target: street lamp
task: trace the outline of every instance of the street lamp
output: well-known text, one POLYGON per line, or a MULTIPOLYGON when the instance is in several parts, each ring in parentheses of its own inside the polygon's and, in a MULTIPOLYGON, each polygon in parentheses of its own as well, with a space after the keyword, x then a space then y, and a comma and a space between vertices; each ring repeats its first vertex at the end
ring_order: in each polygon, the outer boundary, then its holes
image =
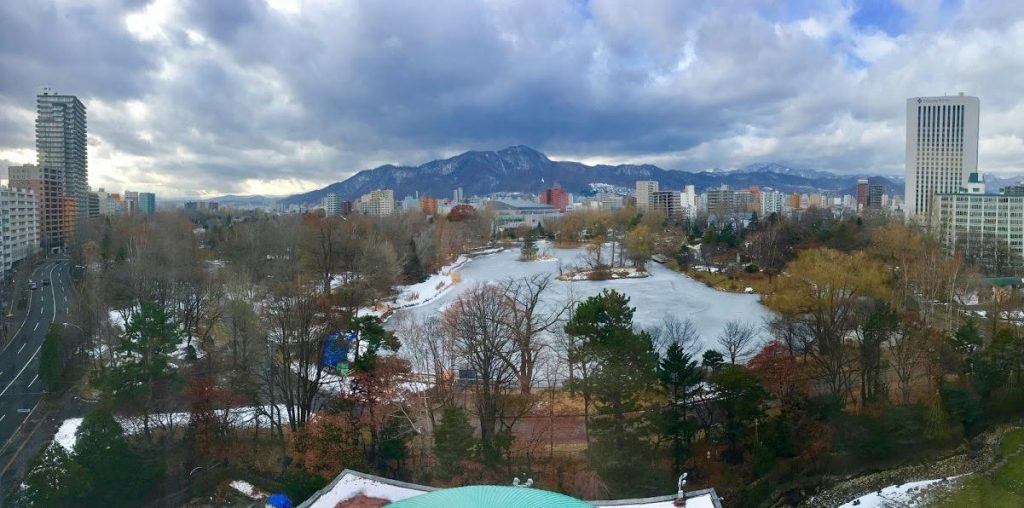
POLYGON ((73 327, 85 332, 84 328, 80 326, 66 322, 61 322, 62 326, 67 327, 73 327))

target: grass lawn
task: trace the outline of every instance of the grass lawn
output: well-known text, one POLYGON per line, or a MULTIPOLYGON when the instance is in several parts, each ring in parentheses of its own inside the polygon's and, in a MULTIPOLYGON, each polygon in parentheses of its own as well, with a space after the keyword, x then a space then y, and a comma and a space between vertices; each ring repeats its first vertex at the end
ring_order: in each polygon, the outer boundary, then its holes
POLYGON ((937 501, 933 506, 947 508, 968 507, 972 508, 991 507, 1024 507, 1024 452, 1018 452, 1019 448, 1024 442, 1024 429, 1019 429, 1005 434, 999 450, 1004 454, 1014 454, 1004 466, 990 474, 969 477, 964 481, 963 486, 944 498, 937 501))

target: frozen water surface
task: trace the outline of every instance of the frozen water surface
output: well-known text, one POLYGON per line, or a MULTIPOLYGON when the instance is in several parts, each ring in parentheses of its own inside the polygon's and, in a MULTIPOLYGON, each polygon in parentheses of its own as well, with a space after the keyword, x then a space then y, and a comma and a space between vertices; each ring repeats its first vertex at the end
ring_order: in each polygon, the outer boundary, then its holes
MULTIPOLYGON (((580 281, 568 282, 555 280, 545 299, 547 305, 555 305, 571 296, 581 300, 598 294, 605 288, 613 289, 629 297, 631 306, 635 307, 634 323, 643 328, 657 326, 665 317, 674 315, 682 319, 691 318, 700 335, 704 349, 713 348, 716 338, 728 321, 737 320, 756 324, 760 329, 771 312, 759 302, 759 295, 730 293, 716 290, 652 261, 648 266, 651 277, 639 279, 625 279, 602 281, 580 281)), ((509 249, 496 253, 475 257, 457 269, 462 281, 423 304, 396 310, 396 321, 438 315, 462 292, 480 283, 498 283, 509 278, 517 278, 540 274, 558 275, 559 263, 565 270, 574 265, 583 265, 584 249, 555 249, 541 244, 542 253, 551 255, 555 258, 528 262, 518 261, 519 249, 509 249)))

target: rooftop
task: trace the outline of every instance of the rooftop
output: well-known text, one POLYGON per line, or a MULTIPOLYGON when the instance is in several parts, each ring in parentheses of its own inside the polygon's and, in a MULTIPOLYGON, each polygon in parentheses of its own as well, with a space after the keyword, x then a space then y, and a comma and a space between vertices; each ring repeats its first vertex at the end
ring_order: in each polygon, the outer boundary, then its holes
MULTIPOLYGON (((671 495, 648 498, 595 501, 584 501, 562 494, 535 488, 486 485, 469 486, 443 489, 399 481, 346 469, 327 486, 302 503, 298 508, 334 508, 345 502, 361 496, 389 500, 392 506, 410 508, 428 508, 435 507, 452 508, 497 506, 514 508, 541 506, 559 508, 598 506, 612 506, 620 508, 671 508, 678 495, 671 495)), ((685 492, 688 508, 721 508, 721 503, 714 489, 685 492)))

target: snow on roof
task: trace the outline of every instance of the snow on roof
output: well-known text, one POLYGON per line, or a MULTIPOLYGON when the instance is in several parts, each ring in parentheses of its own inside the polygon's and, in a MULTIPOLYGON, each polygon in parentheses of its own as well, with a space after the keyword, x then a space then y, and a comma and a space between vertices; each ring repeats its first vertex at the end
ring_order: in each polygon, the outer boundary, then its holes
POLYGON ((382 498, 394 502, 435 490, 433 487, 418 485, 380 477, 346 469, 330 484, 300 505, 300 508, 333 508, 341 502, 352 498, 359 494, 363 494, 369 497, 382 498))
MULTIPOLYGON (((676 506, 674 503, 677 498, 676 495, 663 496, 648 498, 615 500, 595 501, 590 503, 596 506, 607 506, 619 508, 672 508, 676 506)), ((686 508, 722 508, 721 502, 714 489, 703 489, 701 490, 686 492, 686 508)))

